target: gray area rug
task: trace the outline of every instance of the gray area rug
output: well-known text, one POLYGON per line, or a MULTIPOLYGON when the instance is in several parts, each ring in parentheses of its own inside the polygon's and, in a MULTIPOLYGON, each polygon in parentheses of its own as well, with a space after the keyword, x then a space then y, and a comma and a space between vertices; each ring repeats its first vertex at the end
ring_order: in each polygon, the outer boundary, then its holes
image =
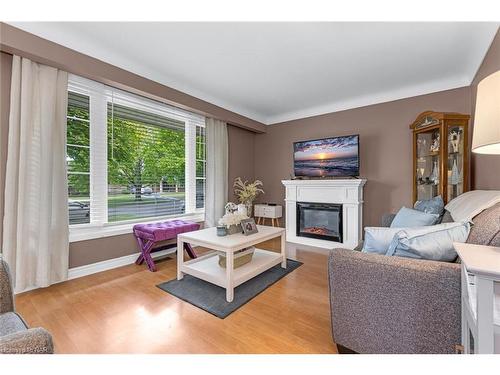
POLYGON ((175 279, 157 285, 157 287, 218 317, 223 319, 246 303, 273 284, 302 265, 302 263, 294 260, 287 259, 287 269, 282 269, 281 265, 277 265, 235 288, 234 293, 234 299, 230 304, 226 300, 226 293, 225 289, 189 275, 184 275, 183 279, 179 281, 175 279))

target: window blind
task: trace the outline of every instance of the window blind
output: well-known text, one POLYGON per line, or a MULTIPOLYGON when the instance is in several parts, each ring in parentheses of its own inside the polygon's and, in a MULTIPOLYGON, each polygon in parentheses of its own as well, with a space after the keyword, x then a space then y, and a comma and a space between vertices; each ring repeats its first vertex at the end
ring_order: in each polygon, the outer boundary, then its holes
POLYGON ((108 102, 108 222, 114 222, 142 218, 175 215, 183 215, 186 211, 185 198, 186 193, 185 188, 185 123, 181 121, 125 106, 108 102))

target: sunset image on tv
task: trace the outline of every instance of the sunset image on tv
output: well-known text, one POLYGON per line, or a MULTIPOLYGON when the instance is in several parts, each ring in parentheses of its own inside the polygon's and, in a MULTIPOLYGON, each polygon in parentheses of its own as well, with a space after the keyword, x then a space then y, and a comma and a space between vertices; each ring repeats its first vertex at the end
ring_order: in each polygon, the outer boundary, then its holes
POLYGON ((359 176, 358 135, 347 136, 300 142, 294 143, 294 171, 296 176, 323 177, 336 177, 359 176))

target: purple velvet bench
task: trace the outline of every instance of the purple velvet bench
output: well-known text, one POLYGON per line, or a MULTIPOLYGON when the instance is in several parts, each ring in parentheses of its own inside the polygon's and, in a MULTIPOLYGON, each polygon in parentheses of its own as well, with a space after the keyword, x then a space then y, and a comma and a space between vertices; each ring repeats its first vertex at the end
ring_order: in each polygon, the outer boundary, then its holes
MULTIPOLYGON (((139 249, 141 253, 135 262, 140 266, 145 260, 150 271, 155 272, 156 268, 153 260, 151 254, 154 245, 159 242, 172 239, 176 239, 177 235, 183 233, 198 230, 201 226, 195 222, 180 220, 173 220, 169 221, 145 224, 137 224, 133 226, 133 231, 138 243, 139 249)), ((193 259, 197 257, 191 246, 184 242, 184 247, 191 259, 193 259)), ((174 243, 155 249, 156 250, 170 248, 178 245, 174 243)))

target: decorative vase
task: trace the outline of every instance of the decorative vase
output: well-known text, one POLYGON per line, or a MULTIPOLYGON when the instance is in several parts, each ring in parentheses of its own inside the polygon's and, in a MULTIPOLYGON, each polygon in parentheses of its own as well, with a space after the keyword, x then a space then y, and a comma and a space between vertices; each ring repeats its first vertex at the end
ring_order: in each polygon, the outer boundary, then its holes
POLYGON ((454 160, 451 173, 450 181, 452 185, 458 185, 460 181, 460 177, 458 169, 456 162, 456 160, 454 160))
POLYGON ((247 216, 250 216, 248 215, 247 206, 244 204, 238 204, 237 208, 237 212, 240 214, 247 216))
POLYGON ((250 202, 245 202, 244 204, 246 208, 246 217, 247 215, 250 219, 252 216, 252 210, 253 206, 252 201, 248 201, 250 202))

